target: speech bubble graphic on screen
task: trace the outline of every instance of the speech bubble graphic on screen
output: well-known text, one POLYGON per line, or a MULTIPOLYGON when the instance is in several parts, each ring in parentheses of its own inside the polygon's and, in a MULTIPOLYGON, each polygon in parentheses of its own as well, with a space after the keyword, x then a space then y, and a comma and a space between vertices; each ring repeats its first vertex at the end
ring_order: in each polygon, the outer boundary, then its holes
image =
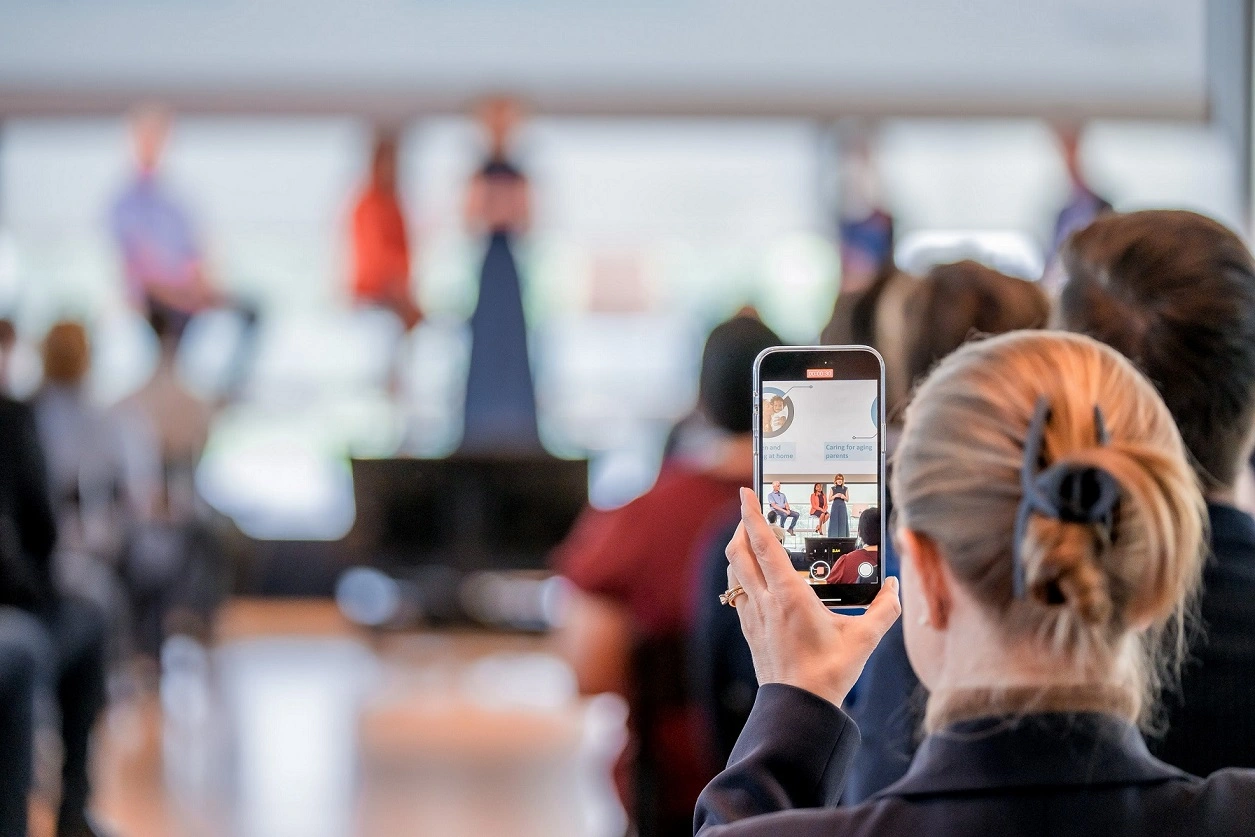
POLYGON ((879 416, 879 397, 877 396, 872 402, 870 410, 870 416, 872 427, 872 433, 868 435, 854 435, 852 438, 856 440, 864 440, 876 438, 879 426, 878 418, 879 416))
POLYGON ((794 402, 787 394, 794 389, 811 389, 810 385, 789 387, 787 391, 776 387, 763 386, 761 411, 763 438, 770 438, 776 437, 786 432, 792 424, 796 416, 796 407, 794 402))

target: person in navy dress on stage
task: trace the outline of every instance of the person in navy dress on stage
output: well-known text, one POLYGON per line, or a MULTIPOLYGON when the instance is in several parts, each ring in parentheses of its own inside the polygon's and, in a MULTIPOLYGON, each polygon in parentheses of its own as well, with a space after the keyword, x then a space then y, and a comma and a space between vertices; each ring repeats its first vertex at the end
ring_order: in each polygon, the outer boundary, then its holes
POLYGON ((849 522, 847 505, 849 498, 849 489, 842 474, 836 474, 829 493, 830 516, 828 533, 828 537, 849 537, 849 522))
POLYGON ((470 231, 487 236, 487 246, 480 277, 478 301, 470 322, 472 342, 464 414, 463 452, 540 452, 541 448, 537 424, 535 392, 527 340, 527 329, 520 278, 513 251, 513 241, 530 226, 530 188, 526 177, 510 158, 511 139, 521 115, 518 105, 510 99, 495 99, 483 104, 480 116, 489 141, 489 156, 470 182, 466 207, 466 222, 470 231))

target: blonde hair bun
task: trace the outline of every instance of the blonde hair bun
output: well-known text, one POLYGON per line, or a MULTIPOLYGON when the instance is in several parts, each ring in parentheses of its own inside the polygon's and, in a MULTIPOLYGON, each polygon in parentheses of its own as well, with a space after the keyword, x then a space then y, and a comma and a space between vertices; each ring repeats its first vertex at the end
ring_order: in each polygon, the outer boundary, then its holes
POLYGON ((1025 331, 968 344, 941 362, 914 397, 893 462, 892 485, 899 525, 936 542, 955 579, 972 593, 1010 638, 1028 639, 1088 666, 1113 665, 1132 629, 1144 630, 1145 658, 1135 667, 1148 687, 1165 630, 1174 632, 1179 663, 1185 613, 1198 588, 1203 562, 1205 505, 1174 421, 1152 385, 1121 355, 1095 340, 1076 334, 1025 331), (1025 497, 1025 460, 1040 452, 1039 469, 1057 465, 1078 474, 1089 470, 1107 475, 1118 489, 1118 503, 1103 522, 1034 510, 1016 526, 1025 497), (1027 443, 1041 400, 1049 403, 1049 418, 1042 429, 1037 450, 1027 443), (1017 556, 1023 579, 1015 579, 1017 556))

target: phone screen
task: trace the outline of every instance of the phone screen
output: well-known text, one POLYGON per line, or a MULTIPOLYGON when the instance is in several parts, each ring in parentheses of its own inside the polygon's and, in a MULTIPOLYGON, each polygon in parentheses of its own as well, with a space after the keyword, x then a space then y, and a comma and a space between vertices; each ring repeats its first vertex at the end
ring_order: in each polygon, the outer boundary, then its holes
POLYGON ((759 500, 776 537, 780 539, 798 572, 822 600, 836 607, 858 607, 870 604, 884 579, 880 550, 884 528, 879 509, 883 506, 883 366, 877 353, 864 347, 823 348, 772 349, 761 355, 756 366, 758 413, 755 432, 759 500))

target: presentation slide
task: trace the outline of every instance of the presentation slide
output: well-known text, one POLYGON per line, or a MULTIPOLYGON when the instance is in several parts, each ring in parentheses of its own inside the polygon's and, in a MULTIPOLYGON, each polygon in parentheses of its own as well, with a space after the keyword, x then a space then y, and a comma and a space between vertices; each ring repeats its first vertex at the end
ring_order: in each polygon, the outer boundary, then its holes
POLYGON ((792 482, 825 481, 842 472, 848 481, 875 481, 878 471, 878 425, 877 382, 869 380, 844 381, 765 382, 761 393, 763 430, 762 455, 764 480, 779 479, 792 482))

